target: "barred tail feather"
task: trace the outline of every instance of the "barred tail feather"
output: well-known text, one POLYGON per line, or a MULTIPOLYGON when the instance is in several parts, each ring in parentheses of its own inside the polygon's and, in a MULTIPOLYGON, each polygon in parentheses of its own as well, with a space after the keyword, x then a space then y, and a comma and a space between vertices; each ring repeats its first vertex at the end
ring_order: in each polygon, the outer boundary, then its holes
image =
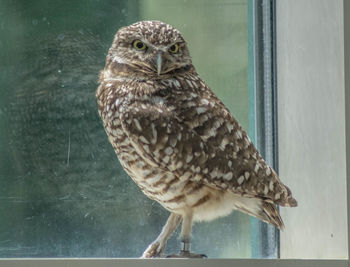
POLYGON ((284 229, 284 225, 283 221, 275 204, 269 202, 265 200, 251 197, 242 197, 235 202, 235 208, 238 210, 248 214, 257 218, 265 222, 273 225, 282 230, 284 229))
POLYGON ((261 217, 257 216, 257 217, 263 221, 271 224, 282 230, 284 229, 284 224, 279 212, 274 204, 268 202, 262 201, 262 212, 261 217))

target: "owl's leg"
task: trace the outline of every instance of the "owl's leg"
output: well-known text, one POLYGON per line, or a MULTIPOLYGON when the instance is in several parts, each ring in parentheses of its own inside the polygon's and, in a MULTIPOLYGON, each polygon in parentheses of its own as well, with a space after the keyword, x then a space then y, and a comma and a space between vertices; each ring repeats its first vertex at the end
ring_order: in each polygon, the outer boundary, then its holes
POLYGON ((164 251, 166 244, 167 241, 171 235, 175 230, 177 228, 181 221, 181 215, 176 215, 178 214, 171 213, 171 214, 168 219, 161 232, 155 241, 153 241, 143 253, 144 254, 140 257, 143 258, 161 257, 164 251))
POLYGON ((166 257, 173 258, 207 258, 207 256, 203 254, 195 254, 190 252, 190 240, 192 228, 193 215, 192 213, 188 213, 188 214, 183 215, 182 225, 181 234, 181 250, 179 254, 177 255, 170 255, 166 257))
POLYGON ((181 252, 188 252, 189 254, 190 248, 190 242, 192 227, 193 214, 191 213, 190 213, 183 216, 182 226, 181 233, 181 252))

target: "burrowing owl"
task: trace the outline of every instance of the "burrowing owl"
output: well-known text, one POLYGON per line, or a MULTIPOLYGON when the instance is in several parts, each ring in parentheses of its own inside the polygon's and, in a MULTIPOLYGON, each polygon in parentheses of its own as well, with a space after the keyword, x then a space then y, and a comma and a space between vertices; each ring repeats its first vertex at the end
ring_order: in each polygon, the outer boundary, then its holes
POLYGON ((194 67, 185 41, 179 31, 169 25, 159 21, 142 21, 120 29, 117 33, 107 55, 105 68, 101 71, 97 95, 99 112, 109 139, 123 167, 129 175, 148 197, 159 202, 162 206, 171 212, 170 216, 157 239, 144 251, 143 257, 162 257, 167 240, 182 221, 181 240, 182 246, 180 257, 196 257, 189 250, 192 221, 210 220, 231 213, 234 209, 247 213, 279 228, 283 228, 283 222, 275 205, 288 206, 298 206, 289 189, 282 183, 275 172, 262 158, 243 129, 225 106, 214 94, 198 75, 194 67))

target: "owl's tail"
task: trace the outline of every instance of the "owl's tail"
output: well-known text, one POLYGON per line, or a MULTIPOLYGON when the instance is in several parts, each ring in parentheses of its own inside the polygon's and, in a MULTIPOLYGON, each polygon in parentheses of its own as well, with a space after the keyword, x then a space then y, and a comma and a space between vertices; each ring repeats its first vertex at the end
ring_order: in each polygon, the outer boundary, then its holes
POLYGON ((283 221, 275 204, 272 203, 260 198, 250 197, 245 197, 238 200, 235 204, 235 208, 238 210, 253 216, 265 222, 273 225, 282 230, 284 229, 284 225, 283 221))
POLYGON ((284 229, 284 224, 279 212, 274 204, 268 202, 262 201, 262 205, 261 207, 262 209, 258 216, 255 216, 258 218, 263 221, 271 224, 282 230, 284 229))

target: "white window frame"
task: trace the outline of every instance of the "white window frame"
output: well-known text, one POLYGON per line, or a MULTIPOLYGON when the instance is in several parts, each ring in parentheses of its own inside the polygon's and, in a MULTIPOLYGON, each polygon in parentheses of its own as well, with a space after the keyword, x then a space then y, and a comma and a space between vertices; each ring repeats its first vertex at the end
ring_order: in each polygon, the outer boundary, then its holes
MULTIPOLYGON (((268 266, 280 266, 287 267, 292 266, 329 267, 327 266, 341 267, 350 266, 349 259, 339 260, 311 260, 289 259, 199 259, 151 259, 147 260, 137 259, 34 259, 0 259, 0 267, 21 267, 25 266, 32 267, 64 267, 93 267, 102 266, 106 267, 113 266, 143 266, 147 267, 174 266, 180 267, 185 266, 215 266, 219 267, 234 266, 250 267, 255 266, 263 267, 268 266)), ((340 105, 345 104, 346 158, 347 200, 347 219, 349 223, 350 209, 350 119, 350 1, 346 0, 341 0, 343 5, 344 23, 344 77, 345 99, 344 103, 339 103, 340 105)), ((315 12, 319 9, 325 8, 325 5, 318 3, 324 1, 334 1, 332 0, 312 0, 313 6, 310 12, 315 12)), ((348 222, 348 242, 349 242, 350 225, 348 222)), ((350 255, 350 247, 348 243, 348 255, 350 255)), ((295 20, 304 19, 301 17, 296 17, 295 20)), ((293 2, 302 1, 306 0, 293 0, 293 2)))
POLYGON ((348 258, 346 170, 346 137, 345 132, 346 126, 344 73, 344 17, 350 12, 343 12, 343 0, 295 0, 291 1, 277 1, 277 45, 278 115, 279 173, 281 178, 292 190, 295 197, 299 203, 299 207, 295 209, 281 208, 281 215, 285 222, 286 230, 280 234, 280 252, 281 258, 322 259, 344 259, 348 258))

